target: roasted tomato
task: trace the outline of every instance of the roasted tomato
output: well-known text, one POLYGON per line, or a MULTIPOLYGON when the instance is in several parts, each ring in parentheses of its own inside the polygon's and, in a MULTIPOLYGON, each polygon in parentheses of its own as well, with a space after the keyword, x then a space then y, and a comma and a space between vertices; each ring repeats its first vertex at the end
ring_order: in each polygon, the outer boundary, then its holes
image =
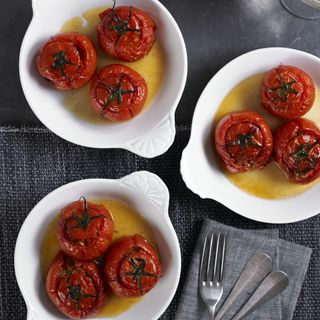
POLYGON ((93 262, 82 262, 71 258, 59 252, 50 266, 46 280, 46 289, 50 299, 60 311, 69 317, 76 319, 79 319, 90 316, 94 316, 101 308, 105 302, 106 296, 104 285, 99 273, 97 265, 93 262))
POLYGON ((155 41, 155 31, 156 27, 154 22, 150 16, 141 10, 134 7, 125 6, 117 7, 113 6, 100 14, 100 18, 101 20, 97 27, 98 40, 101 47, 107 54, 121 60, 130 62, 139 60, 149 53, 155 41))
POLYGON ((92 77, 96 69, 96 52, 93 44, 89 37, 75 32, 70 32, 68 33, 64 33, 51 37, 49 41, 41 48, 37 58, 37 64, 40 74, 53 82, 56 88, 65 90, 72 89, 76 89, 86 84, 92 77))
POLYGON ((262 117, 258 113, 249 111, 243 112, 234 112, 222 118, 216 127, 215 132, 215 141, 216 149, 223 161, 225 166, 229 171, 234 173, 257 169, 262 169, 270 160, 272 153, 273 143, 272 134, 270 129, 262 117))
POLYGON ((91 102, 92 106, 96 112, 100 113, 101 116, 112 121, 122 121, 131 119, 141 111, 145 103, 148 92, 147 84, 142 76, 130 68, 126 66, 118 64, 114 64, 104 68, 97 74, 92 83, 90 93, 91 102))
POLYGON ((262 84, 260 93, 262 106, 271 113, 277 116, 288 119, 294 119, 300 117, 310 110, 314 102, 315 96, 315 89, 314 82, 307 73, 297 67, 286 65, 281 65, 268 72, 265 76, 262 84))
POLYGON ((121 239, 111 246, 107 254, 105 264, 104 271, 107 282, 115 295, 125 297, 133 297, 142 296, 153 288, 161 275, 161 265, 157 253, 151 244, 142 235, 135 235, 131 237, 126 237, 121 239))
POLYGON ((313 121, 301 118, 284 124, 279 128, 277 130, 274 137, 274 160, 283 171, 291 182, 302 184, 307 184, 317 179, 320 175, 320 128, 313 121))
POLYGON ((108 209, 102 205, 88 203, 83 196, 83 200, 76 201, 71 203, 62 209, 57 227, 57 238, 61 248, 64 253, 74 258, 81 260, 90 260, 100 256, 104 253, 109 246, 113 235, 114 227, 112 216, 108 209))

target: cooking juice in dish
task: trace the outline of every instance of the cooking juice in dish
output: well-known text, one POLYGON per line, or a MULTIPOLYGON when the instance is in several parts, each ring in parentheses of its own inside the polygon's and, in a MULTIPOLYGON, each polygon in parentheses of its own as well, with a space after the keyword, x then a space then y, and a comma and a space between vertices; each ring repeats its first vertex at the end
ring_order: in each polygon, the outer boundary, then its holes
MULTIPOLYGON (((296 195, 303 192, 316 184, 316 181, 306 185, 300 185, 289 182, 280 168, 272 161, 263 169, 234 174, 224 169, 224 173, 230 181, 243 190, 258 197, 270 199, 278 199, 296 195)), ((214 128, 219 121, 226 115, 232 112, 248 110, 258 112, 263 117, 270 127, 273 132, 285 121, 272 115, 263 109, 260 103, 260 89, 264 74, 258 74, 244 80, 237 85, 229 92, 220 105, 216 113, 214 120, 214 128)), ((320 90, 316 86, 316 96, 314 104, 310 111, 302 117, 315 121, 316 123, 320 123, 320 90)))
MULTIPOLYGON (((164 53, 160 42, 157 38, 150 53, 145 57, 138 61, 129 63, 114 59, 106 55, 100 48, 97 39, 95 28, 99 21, 99 14, 108 8, 106 6, 89 10, 83 13, 82 16, 75 17, 65 22, 60 31, 63 32, 78 32, 89 36, 93 42, 97 52, 97 71, 108 65, 117 63, 123 64, 128 66, 142 75, 148 86, 148 96, 142 112, 151 104, 161 87, 164 76, 165 64, 164 53)), ((64 98, 64 105, 74 114, 83 120, 97 124, 112 124, 112 122, 103 118, 96 112, 92 109, 89 94, 91 81, 87 85, 79 89, 63 92, 64 98)))
MULTIPOLYGON (((112 242, 124 236, 131 236, 135 234, 141 234, 152 243, 156 248, 156 241, 152 230, 146 221, 141 216, 138 212, 119 201, 107 199, 88 199, 89 202, 97 204, 101 204, 108 208, 112 214, 115 227, 112 242)), ((53 259, 60 249, 56 236, 56 228, 59 218, 59 213, 49 224, 42 242, 40 251, 41 267, 44 281, 50 265, 53 259)), ((97 316, 98 317, 113 317, 127 310, 140 301, 141 301, 142 297, 134 298, 121 298, 109 293, 106 303, 103 308, 97 316)))

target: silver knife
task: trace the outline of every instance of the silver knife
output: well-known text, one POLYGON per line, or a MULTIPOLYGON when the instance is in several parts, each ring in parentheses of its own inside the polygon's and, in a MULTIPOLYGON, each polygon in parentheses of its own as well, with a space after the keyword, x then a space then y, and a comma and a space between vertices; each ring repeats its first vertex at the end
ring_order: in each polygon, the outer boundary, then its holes
POLYGON ((252 293, 258 286, 262 281, 270 272, 272 268, 272 260, 270 256, 263 252, 258 252, 250 258, 246 265, 242 271, 232 290, 216 316, 216 320, 222 319, 236 301, 239 298, 252 293))
POLYGON ((289 279, 286 273, 282 271, 274 271, 267 276, 253 294, 242 308, 236 315, 232 320, 239 320, 243 319, 248 315, 254 311, 259 307, 277 295, 281 292, 287 287, 289 283, 289 279))

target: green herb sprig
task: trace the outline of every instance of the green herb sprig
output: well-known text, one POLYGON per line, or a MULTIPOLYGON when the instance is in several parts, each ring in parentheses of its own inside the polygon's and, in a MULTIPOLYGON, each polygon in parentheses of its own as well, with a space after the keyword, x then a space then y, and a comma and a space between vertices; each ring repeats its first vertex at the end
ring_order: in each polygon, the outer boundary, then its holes
POLYGON ((72 274, 73 274, 78 271, 74 267, 70 269, 65 271, 68 276, 67 281, 68 298, 76 302, 77 308, 79 311, 80 307, 81 298, 90 298, 94 299, 98 297, 97 296, 88 294, 82 291, 80 283, 76 284, 78 285, 72 286, 70 283, 72 274))
POLYGON ((94 219, 101 218, 107 218, 107 217, 103 215, 89 216, 88 210, 88 206, 86 198, 83 195, 79 200, 83 199, 83 210, 81 215, 80 216, 76 215, 71 215, 65 222, 65 226, 67 230, 82 229, 83 229, 85 233, 89 225, 94 219), (75 221, 77 223, 73 226, 68 226, 67 224, 71 222, 71 221, 75 221))
POLYGON ((291 153, 291 155, 295 160, 295 164, 294 171, 295 175, 302 175, 308 172, 313 169, 314 169, 316 164, 314 160, 310 158, 309 153, 312 149, 314 146, 318 144, 318 142, 316 142, 312 144, 305 143, 300 145, 295 151, 291 153), (306 168, 301 171, 300 169, 299 171, 299 165, 300 165, 302 161, 306 161, 308 165, 307 166, 306 168))
POLYGON ((68 65, 76 65, 67 59, 65 51, 60 51, 55 53, 54 58, 55 59, 53 63, 52 64, 52 68, 55 70, 60 70, 62 76, 70 80, 68 76, 65 73, 65 66, 68 65))
POLYGON ((122 103, 122 99, 124 94, 130 94, 135 92, 135 90, 124 90, 122 87, 122 82, 125 76, 126 75, 122 74, 119 79, 117 84, 115 87, 109 86, 105 84, 102 82, 98 82, 98 85, 103 88, 107 90, 110 94, 100 114, 103 116, 106 110, 109 106, 112 101, 116 100, 118 104, 121 104, 122 103))
POLYGON ((107 19, 107 24, 108 30, 118 32, 116 40, 114 44, 115 49, 120 39, 125 33, 130 32, 141 32, 141 30, 139 29, 133 28, 129 28, 129 23, 132 16, 132 6, 130 6, 130 9, 129 14, 126 20, 122 20, 118 15, 115 9, 116 1, 112 1, 114 2, 112 9, 112 15, 110 15, 107 19), (114 18, 115 24, 113 25, 112 21, 114 18))
POLYGON ((146 263, 145 259, 139 258, 130 258, 130 262, 132 267, 132 271, 128 272, 122 273, 123 275, 130 276, 135 280, 139 283, 138 284, 139 290, 141 295, 143 295, 142 281, 142 277, 146 276, 149 277, 153 277, 160 278, 160 276, 159 275, 150 273, 145 271, 146 263))
POLYGON ((227 144, 227 147, 240 146, 240 148, 243 152, 247 147, 251 146, 254 147, 263 148, 262 144, 253 140, 253 137, 257 129, 253 130, 253 131, 246 134, 242 134, 242 133, 239 134, 237 139, 227 144))
POLYGON ((278 75, 280 82, 280 86, 272 88, 268 88, 268 91, 272 92, 276 92, 277 95, 273 98, 272 98, 271 102, 273 102, 277 100, 279 100, 282 102, 286 102, 288 99, 290 93, 297 95, 298 93, 299 92, 292 87, 297 81, 294 79, 288 82, 285 81, 281 75, 281 71, 279 66, 278 71, 278 75))

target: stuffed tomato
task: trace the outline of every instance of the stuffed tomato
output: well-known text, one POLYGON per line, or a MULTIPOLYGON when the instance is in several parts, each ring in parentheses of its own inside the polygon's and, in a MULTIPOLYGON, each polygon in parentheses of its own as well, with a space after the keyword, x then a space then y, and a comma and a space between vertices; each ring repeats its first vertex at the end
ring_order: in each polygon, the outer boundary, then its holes
POLYGON ((67 316, 74 319, 80 319, 95 315, 102 307, 106 299, 106 294, 103 281, 100 276, 98 268, 96 264, 92 262, 86 262, 75 260, 59 252, 50 266, 46 280, 46 287, 47 293, 50 299, 59 310, 67 316))
POLYGON ((113 293, 118 296, 127 297, 135 297, 142 296, 153 288, 158 281, 161 275, 161 265, 158 254, 150 242, 140 235, 133 235, 135 236, 122 238, 117 242, 108 250, 105 262, 104 273, 106 280, 113 293))
POLYGON ((148 88, 146 82, 142 76, 132 69, 124 65, 116 64, 105 66, 97 75, 96 75, 92 83, 90 92, 91 104, 94 110, 99 113, 103 117, 112 121, 122 121, 129 120, 136 116, 142 109, 145 103, 148 93, 148 88))
POLYGON ((42 47, 37 57, 37 65, 39 73, 48 80, 52 81, 56 88, 64 90, 76 89, 85 85, 92 77, 96 69, 96 64, 97 58, 94 46, 90 38, 85 35, 75 32, 67 32, 51 37, 42 47))
POLYGON ((109 55, 120 60, 131 62, 139 60, 149 53, 155 41, 155 31, 156 27, 154 22, 148 14, 137 8, 130 6, 122 6, 115 8, 115 6, 106 10, 99 15, 101 20, 97 27, 98 41, 102 49, 109 55))
POLYGON ((234 173, 257 169, 261 169, 267 165, 272 155, 273 141, 271 130, 263 118, 258 113, 249 111, 239 112, 230 113, 220 120, 215 129, 214 137, 216 149, 222 160, 225 166, 229 171, 234 173))
POLYGON ((286 65, 280 65, 267 73, 264 77, 260 92, 262 106, 269 112, 277 116, 287 119, 294 119, 300 117, 310 110, 315 100, 315 86, 313 81, 307 73, 297 67, 286 65))
POLYGON ((286 123, 277 129, 274 138, 274 159, 277 164, 283 171, 291 182, 302 184, 307 184, 319 178, 320 174, 320 129, 314 121, 302 118, 286 123))
POLYGON ((109 210, 105 206, 89 203, 83 196, 83 199, 78 201, 72 202, 61 210, 60 216, 57 227, 57 237, 60 247, 65 254, 79 260, 90 260, 101 256, 108 248, 112 239, 114 228, 114 224, 112 216, 109 210))

